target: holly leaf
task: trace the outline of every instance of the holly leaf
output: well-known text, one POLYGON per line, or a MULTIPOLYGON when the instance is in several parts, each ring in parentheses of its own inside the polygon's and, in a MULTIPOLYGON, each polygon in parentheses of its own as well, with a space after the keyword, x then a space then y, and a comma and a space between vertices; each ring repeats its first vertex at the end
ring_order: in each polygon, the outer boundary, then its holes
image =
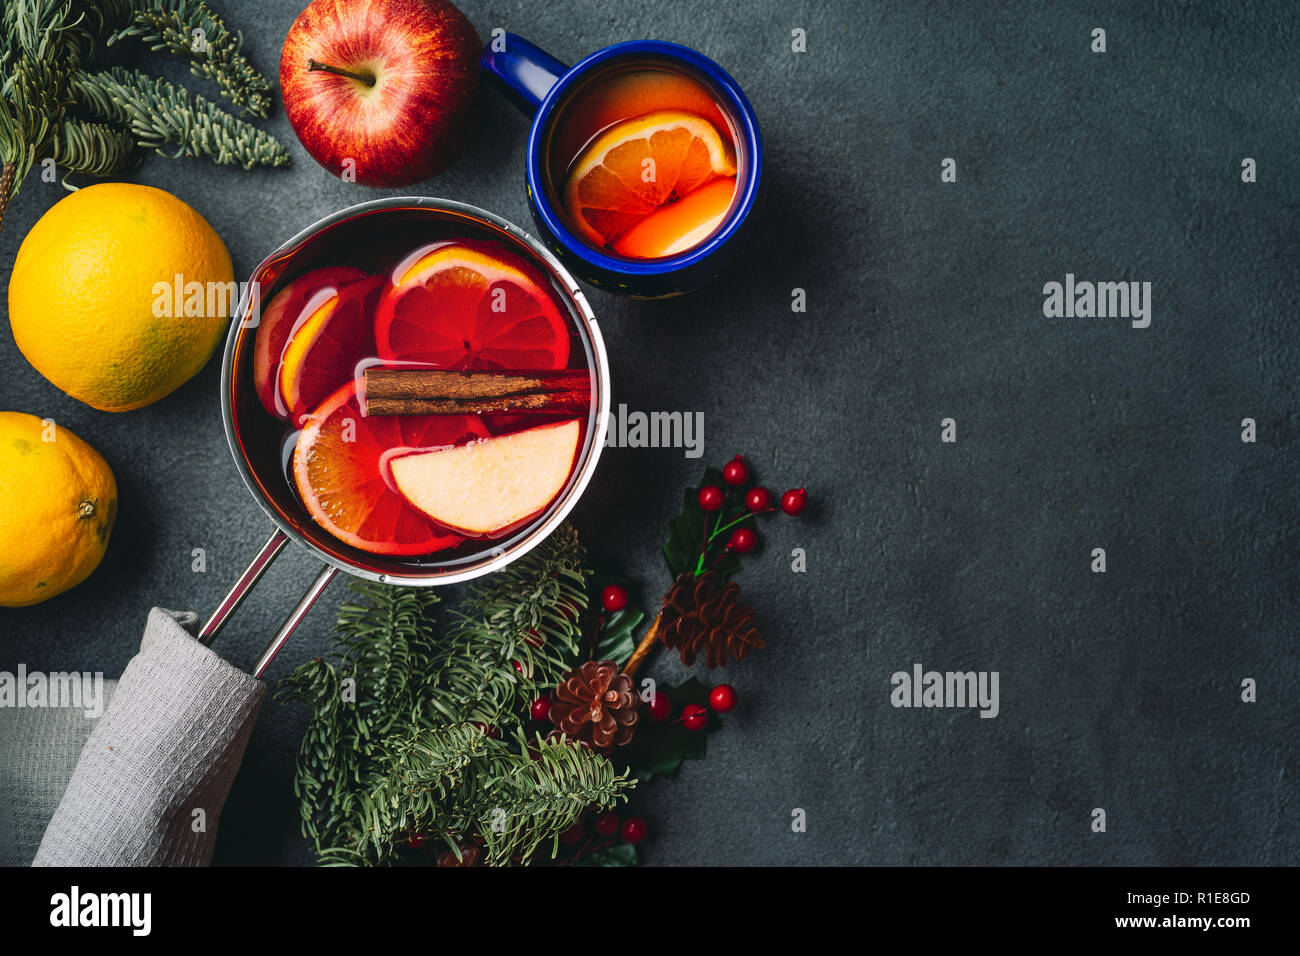
POLYGON ((619 842, 585 855, 574 862, 573 866, 586 867, 624 867, 637 865, 638 858, 635 846, 631 844, 619 842))
POLYGON ((712 688, 703 684, 696 677, 692 677, 677 686, 664 688, 663 692, 667 693, 674 706, 674 710, 678 711, 687 704, 696 704, 707 708, 712 688))
MULTIPOLYGON (((739 516, 744 509, 743 502, 737 502, 717 469, 707 467, 699 484, 684 491, 682 512, 669 522, 669 537, 662 550, 669 571, 674 581, 682 574, 701 572, 700 555, 708 534, 715 528, 739 516), (706 513, 699 504, 698 489, 706 485, 715 485, 724 489, 727 495, 723 509, 714 513, 706 513)), ((728 553, 711 567, 723 580, 740 570, 741 564, 738 554, 728 553)), ((714 541, 709 553, 716 556, 725 545, 725 541, 714 541)), ((705 566, 709 566, 712 560, 706 557, 705 566)))
POLYGON ((687 731, 676 717, 685 704, 699 704, 706 707, 710 690, 695 678, 691 678, 679 686, 659 688, 659 692, 667 694, 673 705, 675 717, 662 723, 654 723, 644 714, 638 724, 636 736, 623 753, 633 775, 641 782, 660 776, 674 776, 684 761, 702 759, 707 753, 707 735, 720 726, 711 711, 708 725, 701 731, 687 731))
POLYGON ((697 489, 688 489, 684 494, 682 512, 669 522, 669 537, 663 548, 663 554, 671 576, 674 581, 682 574, 695 571, 704 534, 705 513, 698 503, 697 489))
POLYGON ((610 616, 598 636, 594 652, 594 660, 612 660, 621 666, 626 663, 636 649, 635 630, 646 616, 640 609, 629 606, 610 616))

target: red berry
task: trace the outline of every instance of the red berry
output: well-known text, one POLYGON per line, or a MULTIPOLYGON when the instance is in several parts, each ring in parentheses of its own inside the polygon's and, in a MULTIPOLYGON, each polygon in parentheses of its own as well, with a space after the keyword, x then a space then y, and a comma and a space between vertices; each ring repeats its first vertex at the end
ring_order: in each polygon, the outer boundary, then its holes
POLYGON ((722 474, 725 482, 730 485, 737 486, 745 484, 748 479, 748 469, 742 457, 738 455, 724 466, 722 474))
POLYGON ((736 693, 730 685, 723 684, 714 687, 710 694, 709 705, 716 713, 728 713, 736 707, 736 693))
POLYGON ((543 641, 538 631, 534 628, 531 628, 527 631, 529 636, 524 639, 526 643, 533 647, 542 647, 543 641))
POLYGON ((498 739, 500 731, 497 727, 481 722, 473 722, 473 726, 480 730, 483 734, 491 739, 498 739))
POLYGON ((604 610, 610 613, 615 613, 624 609, 628 603, 628 595, 626 589, 618 585, 609 585, 601 591, 601 603, 604 610))
POLYGON ((568 830, 562 832, 559 837, 561 843, 567 845, 573 845, 582 841, 586 835, 585 825, 580 821, 568 830))
POLYGON ((548 719, 551 707, 551 702, 550 698, 546 696, 535 699, 530 706, 530 716, 535 721, 545 721, 548 719))
POLYGON ((415 832, 409 836, 408 843, 411 848, 418 849, 425 844, 426 838, 424 834, 415 832))
POLYGON ((662 722, 668 720, 672 713, 672 705, 668 695, 661 691, 656 690, 649 704, 649 715, 651 720, 655 722, 662 722))
POLYGON ((645 840, 648 833, 646 822, 640 817, 631 817, 622 823, 621 833, 624 840, 631 844, 638 844, 645 840))
POLYGON ((593 827, 597 834, 604 837, 611 837, 620 831, 621 823, 619 817, 613 811, 607 811, 599 814, 594 818, 593 827))
POLYGON ((722 490, 718 486, 709 485, 701 488, 698 493, 698 500, 699 504, 704 511, 709 512, 717 511, 722 506, 724 498, 722 490))
POLYGON ((699 704, 688 704, 682 709, 681 721, 685 729, 692 731, 702 731, 708 724, 708 710, 699 704))
POLYGON ((802 488, 787 490, 781 498, 781 509, 790 516, 798 516, 804 511, 807 505, 808 497, 806 491, 802 488))
POLYGON ((772 495, 765 487, 756 486, 747 492, 745 499, 745 505, 750 512, 760 512, 768 510, 772 507, 772 495))
POLYGON ((741 527, 735 529, 730 536, 727 547, 738 553, 747 553, 753 550, 757 543, 757 535, 752 529, 741 527))

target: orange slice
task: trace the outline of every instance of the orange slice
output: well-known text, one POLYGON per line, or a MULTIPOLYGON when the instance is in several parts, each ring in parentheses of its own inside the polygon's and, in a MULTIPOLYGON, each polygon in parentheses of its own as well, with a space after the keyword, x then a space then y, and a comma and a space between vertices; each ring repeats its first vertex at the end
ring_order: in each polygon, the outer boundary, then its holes
POLYGON ((654 68, 628 70, 602 77, 599 83, 585 85, 564 110, 563 119, 554 132, 553 156, 576 157, 597 133, 625 119, 665 110, 687 111, 705 118, 720 130, 727 129, 727 121, 713 96, 698 82, 680 73, 654 68))
POLYGON ((730 209, 735 190, 735 176, 715 180, 697 189, 678 201, 661 207, 628 230, 614 244, 613 249, 621 255, 633 258, 661 258, 680 254, 699 244, 716 230, 730 209))
POLYGON ((357 357, 373 353, 372 320, 380 293, 386 284, 382 277, 372 277, 351 283, 326 300, 292 332, 283 353, 279 377, 280 396, 291 420, 296 423, 341 384, 352 378, 357 357))
POLYGON ((309 514, 323 528, 348 545, 373 553, 391 555, 422 555, 454 547, 463 537, 433 524, 387 484, 387 462, 390 457, 461 444, 486 438, 488 432, 477 416, 410 415, 368 418, 362 414, 354 382, 348 382, 325 400, 308 417, 294 448, 292 470, 298 493, 309 514))
POLYGON ((689 111, 659 111, 615 124, 595 139, 577 159, 564 188, 564 205, 573 224, 586 239, 601 247, 611 243, 663 205, 681 199, 717 177, 737 175, 735 153, 711 122, 689 111))
POLYGON ((564 316, 546 287, 546 280, 534 267, 511 254, 465 242, 439 244, 416 252, 395 268, 390 286, 381 299, 375 316, 375 336, 379 356, 386 360, 412 360, 448 368, 563 368, 569 360, 570 339, 564 316))

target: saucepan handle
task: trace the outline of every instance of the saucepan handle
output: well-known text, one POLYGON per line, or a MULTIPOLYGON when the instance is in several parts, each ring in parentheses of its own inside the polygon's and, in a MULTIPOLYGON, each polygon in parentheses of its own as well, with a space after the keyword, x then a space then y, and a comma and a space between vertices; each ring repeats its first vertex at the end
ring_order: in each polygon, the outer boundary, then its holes
POLYGON ((278 528, 272 534, 199 632, 198 639, 205 646, 210 645, 227 622, 288 542, 288 536, 278 528))
MULTIPOLYGON (((210 645, 233 614, 288 542, 288 536, 277 528, 272 534, 199 632, 198 639, 203 645, 210 645)), ((323 592, 338 571, 335 567, 327 566, 321 571, 262 653, 253 669, 253 676, 260 678, 306 614, 323 592)))
POLYGON ((339 570, 331 566, 326 566, 321 571, 285 621, 278 632, 261 654, 252 672, 254 678, 260 678, 306 614, 320 596, 339 570))

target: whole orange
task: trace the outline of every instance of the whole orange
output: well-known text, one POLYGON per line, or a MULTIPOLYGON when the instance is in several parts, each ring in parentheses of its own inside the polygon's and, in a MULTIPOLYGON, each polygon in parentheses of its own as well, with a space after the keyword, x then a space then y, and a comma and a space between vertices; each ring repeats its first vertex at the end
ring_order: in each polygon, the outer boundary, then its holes
POLYGON ((168 192, 141 184, 105 183, 83 188, 56 203, 32 228, 18 250, 8 290, 9 318, 16 344, 32 366, 61 390, 97 409, 117 412, 139 408, 161 399, 195 375, 212 356, 237 302, 231 259, 221 238, 198 212, 168 192))

